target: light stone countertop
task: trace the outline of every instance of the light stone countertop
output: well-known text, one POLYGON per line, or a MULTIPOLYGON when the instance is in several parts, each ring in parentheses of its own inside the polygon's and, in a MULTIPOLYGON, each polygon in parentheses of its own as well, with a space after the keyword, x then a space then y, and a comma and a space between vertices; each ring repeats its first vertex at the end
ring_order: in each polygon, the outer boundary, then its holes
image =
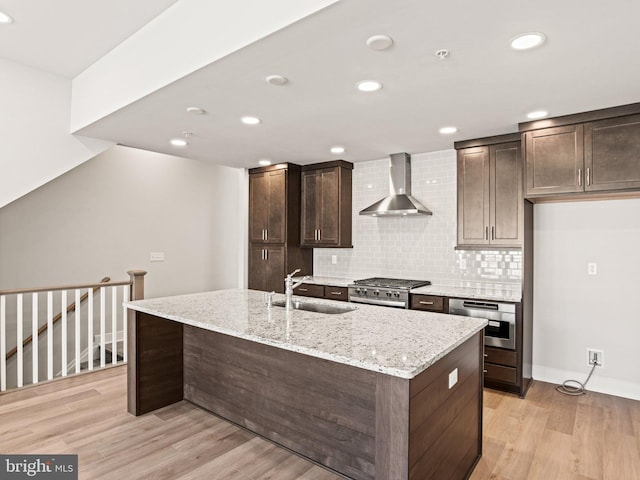
MULTIPOLYGON (((474 286, 431 285, 412 289, 410 293, 420 294, 445 296, 455 298, 455 297, 479 299, 513 302, 520 302, 522 297, 521 285, 501 284, 494 284, 488 283, 474 286)), ((353 283, 353 279, 335 277, 313 276, 303 280, 307 283, 322 285, 346 287, 353 283)), ((302 277, 295 277, 296 281, 302 279, 302 277)))
POLYGON ((304 278, 305 277, 294 277, 295 281, 303 280, 303 278, 305 283, 338 287, 346 287, 352 284, 354 280, 352 279, 338 277, 318 276, 311 276, 304 278))
MULTIPOLYGON (((233 289, 128 302, 124 305, 131 309, 212 331, 340 363, 407 379, 413 378, 485 327, 488 322, 483 319, 360 304, 348 313, 331 315, 299 310, 288 311, 281 307, 267 308, 267 292, 239 289, 233 289)), ((298 301, 346 306, 356 306, 348 303, 294 296, 298 301)), ((284 295, 276 294, 273 301, 284 300, 284 295)))
POLYGON ((445 285, 432 285, 420 287, 411 290, 411 294, 439 295, 454 298, 456 297, 510 302, 520 302, 522 297, 521 285, 496 285, 488 284, 483 286, 473 287, 447 286, 445 285))

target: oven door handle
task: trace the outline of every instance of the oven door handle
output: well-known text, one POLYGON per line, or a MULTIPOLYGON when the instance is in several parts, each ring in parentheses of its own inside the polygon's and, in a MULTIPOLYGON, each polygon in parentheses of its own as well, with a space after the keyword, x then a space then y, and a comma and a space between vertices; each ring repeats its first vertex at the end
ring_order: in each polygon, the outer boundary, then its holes
POLYGON ((368 298, 364 300, 358 297, 353 296, 349 296, 349 302, 375 305, 400 307, 405 308, 406 306, 405 302, 400 301, 386 300, 379 300, 368 298))

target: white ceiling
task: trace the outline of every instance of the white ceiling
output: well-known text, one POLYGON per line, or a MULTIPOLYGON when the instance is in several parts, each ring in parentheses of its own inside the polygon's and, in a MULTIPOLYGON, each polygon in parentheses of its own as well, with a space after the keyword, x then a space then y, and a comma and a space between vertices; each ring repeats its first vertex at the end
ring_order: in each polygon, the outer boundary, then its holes
POLYGON ((178 0, 0 0, 0 10, 13 17, 14 23, 9 27, 0 28, 0 57, 69 78, 74 77, 165 10, 178 0))
MULTIPOLYGON (((354 161, 377 159, 399 151, 414 153, 452 148, 454 141, 517 131, 517 124, 527 120, 525 114, 533 109, 545 109, 555 116, 640 101, 640 32, 636 24, 640 14, 639 0, 540 0, 533 2, 458 0, 454 2, 431 2, 423 0, 343 0, 228 56, 82 129, 79 133, 135 147, 239 167, 254 167, 261 158, 305 164, 339 158, 354 161), (509 38, 526 31, 542 31, 548 36, 545 46, 520 53, 509 49, 509 38), (366 48, 365 40, 373 34, 387 34, 395 40, 394 47, 381 53, 366 48), (355 82, 373 78, 384 83, 383 91, 367 94, 356 91, 355 82), (167 141, 185 131, 193 132, 188 148, 172 148, 167 141), (263 79, 269 74, 282 74, 291 80, 285 87, 270 86, 263 79), (238 121, 242 115, 257 115, 264 121, 258 126, 245 126, 238 121), (449 137, 438 134, 439 127, 457 125, 459 132, 449 137), (187 106, 200 106, 209 112, 198 117, 184 112, 187 106), (348 151, 338 157, 329 153, 330 145, 343 144, 348 151), (451 51, 447 61, 436 58, 435 51, 444 47, 451 51)), ((30 29, 29 47, 16 50, 1 46, 0 56, 68 75, 83 69, 91 55, 76 53, 79 43, 93 44, 98 57, 136 28, 133 21, 118 39, 109 35, 108 25, 136 6, 139 23, 144 23, 143 9, 149 19, 173 1, 46 1, 3 0, 0 8, 19 18, 9 7, 25 4, 62 4, 74 7, 78 19, 89 16, 83 32, 58 44, 49 42, 50 29, 30 29), (98 20, 86 2, 112 13, 109 21, 98 20), (38 46, 52 46, 37 59, 38 46)), ((43 22, 43 13, 33 10, 22 21, 43 22)))

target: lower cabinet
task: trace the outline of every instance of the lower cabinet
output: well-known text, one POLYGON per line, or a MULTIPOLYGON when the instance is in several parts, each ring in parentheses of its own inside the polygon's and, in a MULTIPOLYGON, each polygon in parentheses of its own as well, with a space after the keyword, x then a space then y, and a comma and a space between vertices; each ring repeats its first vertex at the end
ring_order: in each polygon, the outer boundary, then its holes
POLYGON ((484 373, 485 383, 498 382, 515 385, 518 383, 517 366, 517 352, 514 350, 510 350, 486 346, 484 354, 484 373))
POLYGON ((416 294, 411 294, 410 309, 444 313, 448 313, 448 298, 440 296, 416 294))
POLYGON ((346 287, 329 286, 314 284, 304 283, 294 290, 294 294, 302 296, 330 299, 340 301, 348 301, 348 288, 346 287))
POLYGON ((249 289, 280 292, 284 292, 284 279, 287 273, 285 270, 285 246, 271 246, 263 244, 253 244, 250 246, 249 259, 249 272, 248 285, 249 289))

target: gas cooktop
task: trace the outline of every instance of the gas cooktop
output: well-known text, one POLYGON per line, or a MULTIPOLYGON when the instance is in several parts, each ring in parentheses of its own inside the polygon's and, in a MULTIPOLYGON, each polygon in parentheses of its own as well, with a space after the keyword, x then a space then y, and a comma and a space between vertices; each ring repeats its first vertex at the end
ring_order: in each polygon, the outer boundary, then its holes
POLYGON ((416 280, 398 279, 379 277, 370 278, 354 281, 354 285, 378 288, 410 289, 432 284, 430 281, 422 280, 416 280))

